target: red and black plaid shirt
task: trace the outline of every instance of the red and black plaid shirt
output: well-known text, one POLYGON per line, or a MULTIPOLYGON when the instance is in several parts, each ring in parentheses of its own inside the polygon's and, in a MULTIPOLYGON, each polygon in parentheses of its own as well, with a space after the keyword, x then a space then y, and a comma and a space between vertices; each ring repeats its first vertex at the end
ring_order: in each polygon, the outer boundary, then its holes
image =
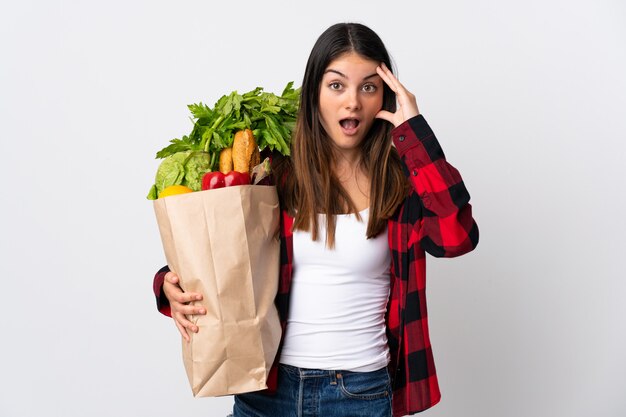
MULTIPOLYGON (((471 251, 478 243, 478 229, 471 212, 470 197, 457 170, 447 162, 437 139, 423 117, 418 115, 392 130, 393 141, 404 163, 405 172, 413 187, 408 196, 388 223, 388 239, 392 256, 391 275, 391 290, 386 317, 388 342, 391 355, 389 369, 393 382, 393 415, 397 417, 422 411, 435 405, 440 399, 440 395, 428 329, 426 299, 425 252, 437 257, 455 257, 471 251)), ((276 302, 284 333, 289 312, 289 298, 291 285, 293 252, 292 232, 293 218, 283 211, 281 218, 281 258, 280 282, 276 302)), ((169 305, 161 290, 167 266, 155 274, 154 289, 159 310, 169 316, 169 305)), ((280 357, 279 351, 267 386, 275 388, 276 367, 280 357)))

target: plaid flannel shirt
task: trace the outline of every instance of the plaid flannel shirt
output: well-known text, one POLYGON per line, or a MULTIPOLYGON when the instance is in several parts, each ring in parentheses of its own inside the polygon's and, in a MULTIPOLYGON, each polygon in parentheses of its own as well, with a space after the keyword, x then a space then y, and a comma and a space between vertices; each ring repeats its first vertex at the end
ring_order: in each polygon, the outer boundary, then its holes
MULTIPOLYGON (((425 252, 437 257, 455 257, 471 251, 478 243, 478 228, 471 214, 470 197, 457 170, 446 161, 444 154, 434 134, 423 117, 419 115, 403 123, 392 131, 393 141, 404 164, 405 172, 412 186, 408 195, 388 223, 388 239, 392 256, 390 297, 386 312, 387 335, 391 358, 389 369, 393 384, 393 416, 397 417, 422 411, 435 405, 441 397, 437 379, 428 329, 426 299, 425 252)), ((281 218, 281 263, 279 287, 276 302, 284 334, 289 312, 289 296, 291 287, 293 250, 292 233, 293 218, 283 211, 281 218)), ((169 316, 169 305, 161 290, 165 273, 169 270, 165 266, 155 275, 154 288, 159 310, 169 316)), ((276 371, 280 356, 280 349, 267 384, 271 391, 276 387, 276 371)))

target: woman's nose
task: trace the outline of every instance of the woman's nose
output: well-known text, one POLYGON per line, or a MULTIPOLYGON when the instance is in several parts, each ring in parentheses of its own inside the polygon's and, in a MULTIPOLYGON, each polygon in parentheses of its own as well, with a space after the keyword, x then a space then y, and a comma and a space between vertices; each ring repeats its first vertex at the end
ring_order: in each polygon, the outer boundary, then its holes
POLYGON ((346 97, 345 108, 349 110, 356 110, 360 109, 360 101, 359 96, 357 91, 348 91, 346 95, 346 97))

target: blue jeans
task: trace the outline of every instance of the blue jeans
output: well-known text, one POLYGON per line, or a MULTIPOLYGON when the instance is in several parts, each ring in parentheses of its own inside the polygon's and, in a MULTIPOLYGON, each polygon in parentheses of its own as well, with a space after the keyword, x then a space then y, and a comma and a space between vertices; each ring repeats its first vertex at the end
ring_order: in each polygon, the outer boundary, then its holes
POLYGON ((281 364, 279 368, 277 394, 271 395, 258 392, 235 395, 233 417, 387 417, 392 416, 390 379, 386 367, 372 372, 335 371, 299 368, 281 364))

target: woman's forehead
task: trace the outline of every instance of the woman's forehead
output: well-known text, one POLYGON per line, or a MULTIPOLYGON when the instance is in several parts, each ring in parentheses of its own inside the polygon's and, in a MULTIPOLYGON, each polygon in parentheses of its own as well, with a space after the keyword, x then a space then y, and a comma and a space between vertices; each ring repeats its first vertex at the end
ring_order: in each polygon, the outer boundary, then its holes
POLYGON ((325 70, 324 75, 337 76, 351 80, 353 78, 360 80, 371 77, 377 76, 376 68, 380 63, 352 52, 343 54, 331 61, 325 70))

